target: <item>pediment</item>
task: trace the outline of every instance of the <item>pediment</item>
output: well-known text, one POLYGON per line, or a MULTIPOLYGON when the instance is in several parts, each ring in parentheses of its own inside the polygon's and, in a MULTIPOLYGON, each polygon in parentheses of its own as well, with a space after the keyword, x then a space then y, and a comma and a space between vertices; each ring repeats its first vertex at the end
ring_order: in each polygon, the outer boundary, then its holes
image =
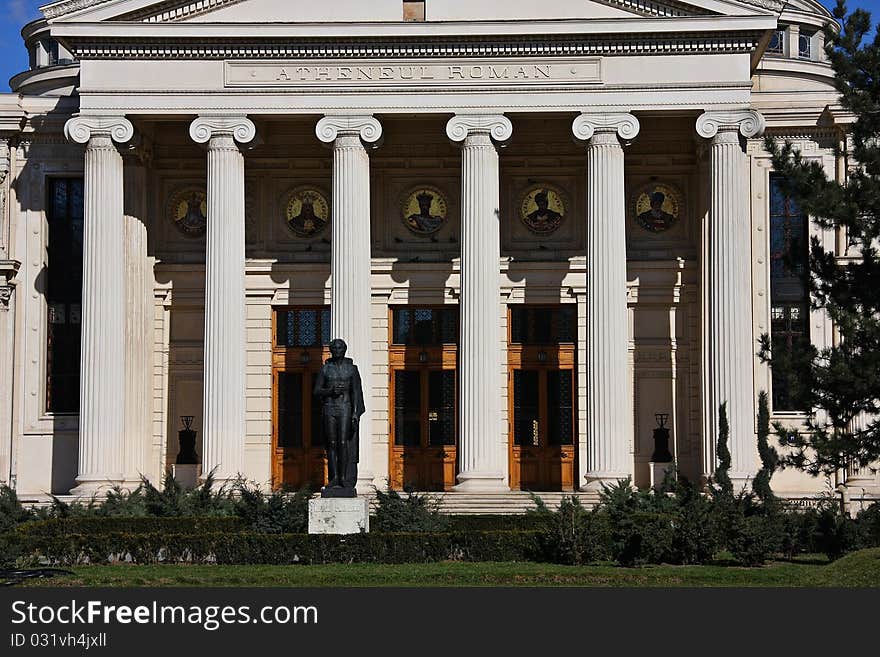
MULTIPOLYGON (((339 23, 402 22, 402 0, 335 0, 331 5, 310 0, 214 0, 59 0, 40 9, 53 22, 115 22, 247 24, 264 23, 339 23)), ((782 4, 779 0, 454 0, 427 0, 426 22, 462 22, 560 20, 599 20, 659 17, 737 16, 777 13, 782 4)))

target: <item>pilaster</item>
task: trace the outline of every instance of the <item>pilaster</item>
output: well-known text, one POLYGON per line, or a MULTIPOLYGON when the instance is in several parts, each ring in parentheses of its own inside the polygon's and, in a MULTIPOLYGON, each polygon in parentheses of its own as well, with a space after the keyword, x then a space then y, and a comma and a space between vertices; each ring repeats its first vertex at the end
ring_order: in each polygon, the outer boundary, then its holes
MULTIPOLYGON (((331 243, 331 339, 340 338, 348 344, 347 357, 352 358, 358 367, 363 385, 369 388, 372 380, 371 304, 370 163, 365 144, 376 144, 382 136, 382 127, 374 117, 366 115, 327 115, 316 124, 316 135, 324 143, 332 144, 333 160, 331 243)), ((364 389, 365 412, 360 420, 359 439, 358 490, 362 495, 370 492, 374 477, 373 450, 373 397, 371 389, 364 389)))
POLYGON ((499 367, 499 304, 500 300, 499 159, 495 143, 509 140, 512 135, 512 123, 504 115, 473 115, 461 114, 449 119, 446 135, 453 141, 462 143, 460 336, 458 350, 459 397, 459 469, 457 491, 506 491, 505 476, 506 455, 502 451, 499 367))
POLYGON ((639 121, 628 113, 582 114, 574 119, 572 129, 576 138, 587 141, 587 317, 586 336, 587 410, 586 445, 587 465, 584 485, 586 490, 597 491, 604 485, 632 476, 633 460, 630 447, 633 431, 632 389, 629 375, 625 221, 624 156, 621 140, 635 139, 639 131, 639 121))
POLYGON ((200 116, 190 125, 190 135, 195 142, 207 145, 207 218, 203 403, 203 444, 202 467, 203 477, 212 472, 218 485, 234 481, 243 472, 246 429, 246 352, 244 159, 238 145, 251 142, 256 136, 255 124, 244 116, 200 116))
POLYGON ((133 125, 121 116, 80 116, 69 119, 64 128, 67 139, 85 145, 82 324, 81 329, 80 402, 80 428, 77 485, 70 494, 84 496, 106 492, 107 488, 122 484, 124 477, 123 448, 125 437, 125 327, 126 308, 125 233, 123 215, 123 161, 114 142, 125 143, 133 137, 133 125))

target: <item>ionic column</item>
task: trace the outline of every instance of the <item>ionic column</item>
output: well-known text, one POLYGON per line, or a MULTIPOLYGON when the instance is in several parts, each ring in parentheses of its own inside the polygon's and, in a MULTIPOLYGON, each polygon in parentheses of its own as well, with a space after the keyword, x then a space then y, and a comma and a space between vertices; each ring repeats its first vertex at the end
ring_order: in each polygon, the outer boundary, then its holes
POLYGON ((626 247, 625 226, 624 155, 620 139, 634 139, 641 128, 635 117, 626 113, 583 114, 574 119, 572 128, 576 138, 587 141, 587 364, 587 464, 584 489, 594 491, 601 490, 602 484, 613 483, 632 475, 633 463, 630 447, 633 431, 633 408, 628 363, 629 334, 626 289, 626 247))
POLYGON ((245 116, 200 116, 190 125, 190 135, 195 142, 208 144, 207 189, 207 224, 203 404, 203 438, 202 477, 212 472, 218 485, 234 480, 243 470, 246 427, 246 406, 245 224, 244 159, 237 143, 250 143, 257 136, 254 124, 245 116))
POLYGON ((460 333, 458 349, 459 400, 458 491, 507 491, 501 438, 499 360, 500 239, 499 222, 499 159, 494 141, 503 142, 512 137, 512 123, 503 115, 457 115, 447 122, 447 135, 451 140, 462 143, 461 242, 460 273, 460 333))
POLYGON ((126 274, 126 370, 125 435, 123 454, 125 486, 134 490, 140 483, 140 477, 151 472, 150 453, 152 436, 153 312, 153 273, 147 250, 146 201, 148 184, 146 167, 149 151, 143 143, 131 146, 123 156, 124 184, 124 215, 126 274))
POLYGON ((750 268, 751 241, 749 176, 748 159, 740 143, 740 136, 753 137, 763 132, 764 120, 760 114, 751 110, 706 112, 697 119, 696 130, 700 136, 710 139, 710 187, 711 197, 708 220, 703 229, 703 286, 702 302, 704 475, 710 477, 716 466, 715 447, 718 436, 719 405, 726 402, 730 431, 729 446, 732 462, 730 476, 737 488, 743 487, 756 471, 757 458, 753 380, 754 355, 758 348, 752 333, 752 292, 750 268))
POLYGON ((362 494, 370 493, 373 482, 372 368, 371 246, 370 221, 370 169, 369 158, 365 145, 377 142, 382 134, 381 124, 374 117, 365 115, 328 115, 317 122, 316 135, 324 143, 332 144, 333 152, 331 263, 331 339, 342 338, 348 347, 346 356, 352 358, 359 369, 364 389, 365 412, 360 420, 358 477, 357 490, 362 494))
POLYGON ((133 127, 125 117, 81 116, 70 119, 65 126, 66 138, 85 145, 83 267, 80 385, 79 443, 77 485, 70 493, 74 495, 89 496, 122 483, 124 477, 123 450, 125 422, 125 341, 126 294, 125 245, 123 211, 123 160, 113 142, 124 143, 133 137, 133 127))

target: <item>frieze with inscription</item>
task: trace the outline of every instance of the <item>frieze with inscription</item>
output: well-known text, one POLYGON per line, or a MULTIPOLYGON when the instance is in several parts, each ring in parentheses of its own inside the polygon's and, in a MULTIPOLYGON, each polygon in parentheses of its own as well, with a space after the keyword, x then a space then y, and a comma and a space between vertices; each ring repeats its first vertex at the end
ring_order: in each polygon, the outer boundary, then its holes
POLYGON ((403 63, 352 61, 329 61, 316 65, 314 61, 291 61, 283 63, 234 61, 226 62, 225 83, 227 87, 301 87, 344 86, 358 87, 371 86, 438 86, 479 85, 502 86, 508 84, 532 86, 593 83, 602 83, 601 62, 600 58, 555 60, 551 63, 531 60, 521 60, 497 62, 483 59, 451 61, 447 63, 432 61, 418 61, 403 63))

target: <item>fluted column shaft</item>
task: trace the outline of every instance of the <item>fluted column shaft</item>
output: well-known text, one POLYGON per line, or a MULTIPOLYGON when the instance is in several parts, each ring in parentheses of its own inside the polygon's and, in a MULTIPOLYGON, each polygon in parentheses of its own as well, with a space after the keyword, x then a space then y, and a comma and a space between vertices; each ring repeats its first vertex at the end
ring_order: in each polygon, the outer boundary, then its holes
POLYGON ((624 168, 624 154, 620 139, 634 139, 640 130, 639 121, 629 113, 581 114, 574 119, 572 129, 576 137, 587 142, 587 345, 587 413, 585 490, 598 491, 603 486, 631 476, 633 464, 630 445, 633 431, 633 411, 628 359, 629 337, 627 301, 624 168))
POLYGON ((236 479, 244 468, 244 443, 246 432, 246 354, 244 158, 235 140, 248 143, 255 135, 254 125, 245 117, 201 117, 193 122, 189 133, 196 141, 207 144, 207 220, 203 408, 203 438, 202 477, 212 472, 218 485, 236 479))
POLYGON ((317 123, 316 133, 320 140, 333 145, 331 267, 331 339, 340 338, 347 343, 346 357, 352 358, 359 370, 364 390, 365 413, 360 417, 358 477, 356 488, 361 495, 370 492, 373 483, 372 362, 372 316, 370 200, 370 163, 365 143, 376 142, 381 135, 381 127, 377 120, 368 116, 327 116, 317 123))
POLYGON ((124 477, 125 405, 125 329, 126 307, 125 228, 123 216, 123 160, 113 140, 126 141, 133 135, 131 124, 123 118, 107 119, 81 117, 71 119, 65 127, 68 138, 81 143, 87 143, 84 160, 83 281, 81 335, 79 444, 77 486, 70 492, 75 495, 92 495, 122 483, 124 477))
POLYGON ((751 246, 748 161, 739 141, 739 132, 735 128, 721 130, 712 139, 710 150, 711 199, 708 238, 708 330, 706 335, 710 361, 710 392, 707 411, 712 423, 711 438, 718 439, 719 406, 726 402, 726 412, 730 428, 731 478, 745 480, 755 472, 755 419, 753 399, 753 357, 758 348, 752 341, 750 256, 751 246))
POLYGON ((624 478, 631 474, 632 401, 628 381, 628 325, 626 291, 626 256, 624 178, 624 153, 615 129, 596 130, 587 147, 587 264, 587 378, 587 483, 597 485, 624 478))
POLYGON ((752 333, 752 293, 750 266, 751 242, 749 171, 748 159, 740 142, 740 133, 749 138, 763 131, 763 118, 754 111, 744 110, 735 112, 707 112, 697 120, 697 132, 710 140, 710 202, 708 222, 704 227, 703 251, 703 349, 704 475, 711 476, 716 464, 715 444, 718 437, 720 404, 726 403, 726 412, 730 430, 728 445, 731 455, 730 477, 738 487, 743 487, 756 471, 757 461, 753 375, 754 355, 758 348, 752 333))
MULTIPOLYGON (((340 337, 348 344, 347 355, 355 361, 361 374, 363 384, 369 385, 372 373, 371 321, 371 262, 369 157, 358 134, 342 133, 333 142, 333 180, 332 187, 333 213, 331 247, 331 334, 333 338, 340 337)), ((365 411, 360 420, 359 439, 358 489, 362 494, 368 491, 373 478, 372 455, 372 396, 366 390, 364 397, 365 411)))
POLYGON ((153 275, 147 253, 146 203, 147 176, 145 166, 133 150, 124 159, 124 216, 126 272, 126 383, 124 461, 124 476, 126 487, 135 488, 139 485, 141 476, 150 473, 150 452, 152 433, 152 386, 152 299, 153 275))
POLYGON ((500 247, 499 210, 499 156, 491 137, 508 139, 513 129, 506 117, 478 117, 458 116, 451 120, 447 129, 449 136, 462 142, 461 199, 460 316, 458 354, 459 406, 458 483, 455 490, 472 491, 506 490, 500 421, 499 340, 499 303, 500 295, 499 272, 500 247))

